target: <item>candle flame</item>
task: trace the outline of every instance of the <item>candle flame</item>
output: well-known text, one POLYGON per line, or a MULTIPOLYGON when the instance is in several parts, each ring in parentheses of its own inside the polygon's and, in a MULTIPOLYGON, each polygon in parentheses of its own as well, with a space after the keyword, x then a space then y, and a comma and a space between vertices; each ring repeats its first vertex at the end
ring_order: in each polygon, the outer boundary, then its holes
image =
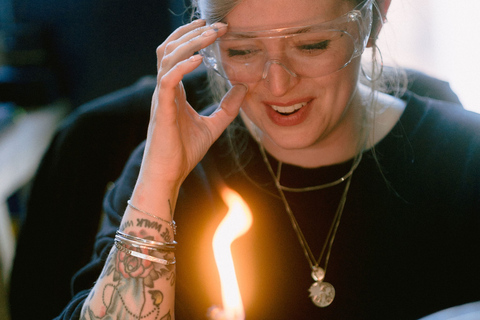
POLYGON ((229 209, 226 216, 219 225, 214 235, 212 244, 215 258, 220 277, 222 295, 223 311, 223 316, 227 319, 245 319, 244 309, 236 275, 232 256, 230 248, 233 241, 244 234, 250 229, 252 222, 252 214, 246 202, 233 190, 225 188, 221 195, 229 209))

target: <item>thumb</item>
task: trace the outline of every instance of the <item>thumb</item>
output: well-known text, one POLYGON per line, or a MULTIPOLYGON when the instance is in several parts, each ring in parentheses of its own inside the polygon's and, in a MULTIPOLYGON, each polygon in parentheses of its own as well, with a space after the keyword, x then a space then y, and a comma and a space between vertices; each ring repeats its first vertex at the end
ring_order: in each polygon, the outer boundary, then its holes
POLYGON ((208 118, 212 135, 214 137, 215 141, 226 128, 235 118, 238 114, 242 103, 245 96, 249 88, 244 84, 235 84, 227 93, 223 98, 215 112, 208 118))

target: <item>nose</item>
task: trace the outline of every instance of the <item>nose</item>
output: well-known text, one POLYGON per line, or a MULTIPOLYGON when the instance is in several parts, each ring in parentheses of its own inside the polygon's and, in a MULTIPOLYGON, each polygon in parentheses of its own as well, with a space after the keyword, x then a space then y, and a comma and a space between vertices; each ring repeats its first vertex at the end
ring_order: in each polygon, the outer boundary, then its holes
POLYGON ((277 60, 269 60, 265 65, 264 71, 262 77, 264 81, 264 84, 274 96, 281 96, 283 95, 298 82, 298 78, 296 74, 287 68, 281 61, 277 60))

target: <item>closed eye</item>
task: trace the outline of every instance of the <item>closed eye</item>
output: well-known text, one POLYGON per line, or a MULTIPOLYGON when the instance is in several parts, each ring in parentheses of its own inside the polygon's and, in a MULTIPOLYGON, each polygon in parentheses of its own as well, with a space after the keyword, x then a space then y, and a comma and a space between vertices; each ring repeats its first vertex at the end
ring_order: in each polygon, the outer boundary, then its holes
POLYGON ((327 40, 323 41, 309 44, 298 45, 300 46, 296 47, 300 50, 310 51, 319 50, 325 50, 328 48, 330 41, 331 40, 327 40))
POLYGON ((235 49, 228 49, 227 51, 228 57, 238 57, 247 58, 253 55, 259 51, 258 49, 252 50, 254 49, 241 49, 243 50, 235 49))

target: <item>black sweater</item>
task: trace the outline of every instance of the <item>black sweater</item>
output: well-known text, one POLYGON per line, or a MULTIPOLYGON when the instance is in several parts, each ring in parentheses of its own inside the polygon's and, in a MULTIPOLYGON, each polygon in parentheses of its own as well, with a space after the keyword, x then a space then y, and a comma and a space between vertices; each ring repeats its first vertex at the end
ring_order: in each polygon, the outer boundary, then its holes
MULTIPOLYGON (((308 296, 308 289, 312 282, 309 266, 280 199, 277 194, 254 141, 250 139, 243 156, 249 159, 244 172, 237 170, 230 153, 226 152, 223 137, 216 142, 205 158, 189 176, 181 188, 175 215, 178 227, 176 319, 203 319, 209 307, 220 302, 219 284, 210 243, 214 230, 225 213, 225 206, 218 195, 218 183, 213 178, 213 170, 218 171, 227 185, 241 194, 253 210, 253 224, 250 231, 234 243, 233 248, 247 319, 415 319, 454 305, 480 300, 480 122, 480 116, 448 104, 407 93, 404 98, 407 103, 406 110, 395 127, 375 148, 379 166, 370 151, 365 152, 361 163, 354 173, 341 222, 335 239, 325 280, 333 284, 336 290, 335 300, 329 307, 319 308, 313 305, 308 296)), ((58 319, 78 319, 82 304, 102 268, 138 174, 143 148, 142 144, 131 157, 124 172, 106 198, 104 204, 106 216, 95 245, 95 255, 91 262, 77 274, 73 282, 76 295, 58 319)), ((314 254, 319 255, 344 185, 340 185, 320 191, 285 194, 314 254)), ((348 162, 311 170, 284 164, 281 183, 293 186, 315 185, 342 176, 352 165, 348 162)), ((277 163, 270 157, 273 167, 277 163)))

